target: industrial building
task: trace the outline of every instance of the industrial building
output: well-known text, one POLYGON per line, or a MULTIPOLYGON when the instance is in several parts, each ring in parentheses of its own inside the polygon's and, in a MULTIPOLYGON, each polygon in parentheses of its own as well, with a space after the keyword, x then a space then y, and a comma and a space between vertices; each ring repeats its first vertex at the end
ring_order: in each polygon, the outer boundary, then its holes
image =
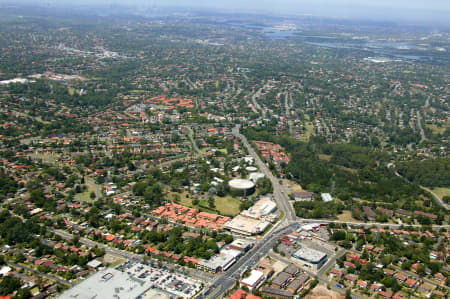
POLYGON ((311 268, 312 269, 317 270, 319 269, 326 263, 327 259, 327 254, 317 250, 302 246, 302 247, 295 252, 292 256, 297 259, 301 261, 304 265, 311 268))

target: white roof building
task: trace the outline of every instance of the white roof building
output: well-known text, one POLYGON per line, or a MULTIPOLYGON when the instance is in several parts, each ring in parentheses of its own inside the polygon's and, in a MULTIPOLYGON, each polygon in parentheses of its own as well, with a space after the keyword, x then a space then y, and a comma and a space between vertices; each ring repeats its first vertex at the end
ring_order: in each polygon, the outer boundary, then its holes
POLYGON ((7 274, 13 269, 7 266, 5 266, 1 268, 0 271, 0 275, 3 276, 7 275, 7 274))
POLYGON ((255 183, 260 179, 265 177, 266 176, 262 173, 257 172, 253 172, 249 175, 249 179, 255 183))
POLYGON ((332 194, 327 193, 323 193, 322 192, 321 197, 324 202, 329 202, 333 200, 332 196, 330 195, 332 194))
POLYGON ((215 272, 226 271, 236 260, 234 256, 222 253, 215 255, 208 260, 201 259, 198 264, 198 265, 206 270, 213 272, 215 272))
POLYGON ((264 273, 260 271, 256 270, 252 270, 250 276, 247 277, 241 281, 241 285, 245 285, 246 286, 251 290, 252 290, 258 287, 265 279, 264 273))

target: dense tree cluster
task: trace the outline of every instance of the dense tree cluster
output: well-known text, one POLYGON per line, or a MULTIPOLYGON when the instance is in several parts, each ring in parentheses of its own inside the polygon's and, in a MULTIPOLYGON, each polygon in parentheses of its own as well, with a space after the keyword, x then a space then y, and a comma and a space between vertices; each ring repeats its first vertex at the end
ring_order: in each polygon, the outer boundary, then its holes
POLYGON ((0 172, 0 199, 4 198, 6 195, 11 193, 11 194, 16 192, 17 188, 17 184, 13 179, 9 177, 9 175, 3 172, 0 172))
POLYGON ((399 163, 397 167, 399 173, 410 181, 424 186, 431 187, 450 187, 450 158, 438 158, 436 159, 428 159, 419 161, 415 160, 406 162, 399 163))
MULTIPOLYGON (((352 198, 357 198, 371 203, 380 202, 388 203, 398 208, 402 208, 413 211, 417 208, 417 199, 421 196, 429 196, 415 184, 410 184, 394 174, 396 173, 387 167, 391 160, 391 156, 385 152, 368 147, 351 144, 330 144, 320 137, 311 137, 308 144, 286 136, 276 136, 262 130, 248 129, 244 132, 251 140, 264 140, 277 143, 284 147, 291 157, 291 162, 284 166, 284 173, 296 180, 306 189, 317 193, 330 192, 334 198, 338 198, 346 204, 352 203, 352 198)), ((334 215, 342 210, 344 206, 333 204, 326 204, 319 201, 314 201, 310 203, 296 203, 295 205, 298 215, 304 217, 326 217, 330 215, 334 215)), ((439 209, 430 203, 433 213, 440 213, 439 209)), ((440 166, 441 171, 445 171, 445 166, 440 166)), ((448 177, 447 173, 442 177, 448 177)))
POLYGON ((33 239, 33 235, 42 233, 43 228, 33 220, 27 220, 23 221, 18 217, 12 216, 8 211, 4 210, 0 212, 0 234, 3 243, 10 245, 20 244, 25 242, 30 243, 33 239))
POLYGON ((195 238, 191 237, 184 239, 183 234, 187 230, 179 227, 175 227, 170 230, 170 232, 153 230, 145 232, 141 234, 141 239, 151 244, 154 244, 157 249, 170 252, 184 256, 192 256, 207 259, 220 251, 217 242, 222 241, 229 244, 233 239, 231 235, 223 234, 217 234, 215 231, 212 236, 209 236, 202 234, 195 238))

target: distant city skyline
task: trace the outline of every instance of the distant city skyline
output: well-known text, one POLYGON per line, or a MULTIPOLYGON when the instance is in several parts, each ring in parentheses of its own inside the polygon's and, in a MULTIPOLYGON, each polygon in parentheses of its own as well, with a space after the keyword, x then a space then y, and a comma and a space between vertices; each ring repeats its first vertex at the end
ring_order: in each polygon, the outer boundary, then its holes
POLYGON ((28 3, 32 4, 57 5, 65 4, 76 5, 120 5, 157 7, 158 6, 199 9, 208 9, 234 13, 263 13, 286 14, 298 14, 350 19, 383 20, 406 22, 412 24, 428 23, 437 25, 442 24, 450 24, 450 1, 446 0, 435 0, 431 1, 415 0, 368 0, 364 1, 352 0, 280 0, 276 1, 262 0, 233 0, 221 1, 199 0, 150 0, 146 1, 130 0, 78 0, 74 1, 66 0, 0 0, 0 3, 28 3))

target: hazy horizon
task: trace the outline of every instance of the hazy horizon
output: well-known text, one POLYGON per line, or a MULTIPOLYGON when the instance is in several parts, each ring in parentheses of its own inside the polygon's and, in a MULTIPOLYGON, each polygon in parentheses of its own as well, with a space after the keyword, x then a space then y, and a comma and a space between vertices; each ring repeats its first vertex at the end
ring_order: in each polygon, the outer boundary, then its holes
POLYGON ((184 9, 202 9, 219 11, 231 13, 262 13, 300 15, 310 15, 326 17, 349 19, 391 21, 406 22, 410 24, 420 24, 425 23, 439 25, 450 25, 450 1, 444 0, 435 0, 428 2, 417 0, 398 0, 394 1, 382 0, 368 0, 363 2, 355 0, 344 0, 340 1, 326 0, 280 0, 276 1, 262 0, 248 0, 240 1, 236 0, 220 1, 194 0, 151 0, 147 1, 129 0, 124 1, 120 0, 78 0, 74 1, 66 0, 17 0, 13 1, 0 0, 0 3, 44 5, 48 7, 53 5, 88 6, 119 5, 141 7, 168 7, 184 9))

